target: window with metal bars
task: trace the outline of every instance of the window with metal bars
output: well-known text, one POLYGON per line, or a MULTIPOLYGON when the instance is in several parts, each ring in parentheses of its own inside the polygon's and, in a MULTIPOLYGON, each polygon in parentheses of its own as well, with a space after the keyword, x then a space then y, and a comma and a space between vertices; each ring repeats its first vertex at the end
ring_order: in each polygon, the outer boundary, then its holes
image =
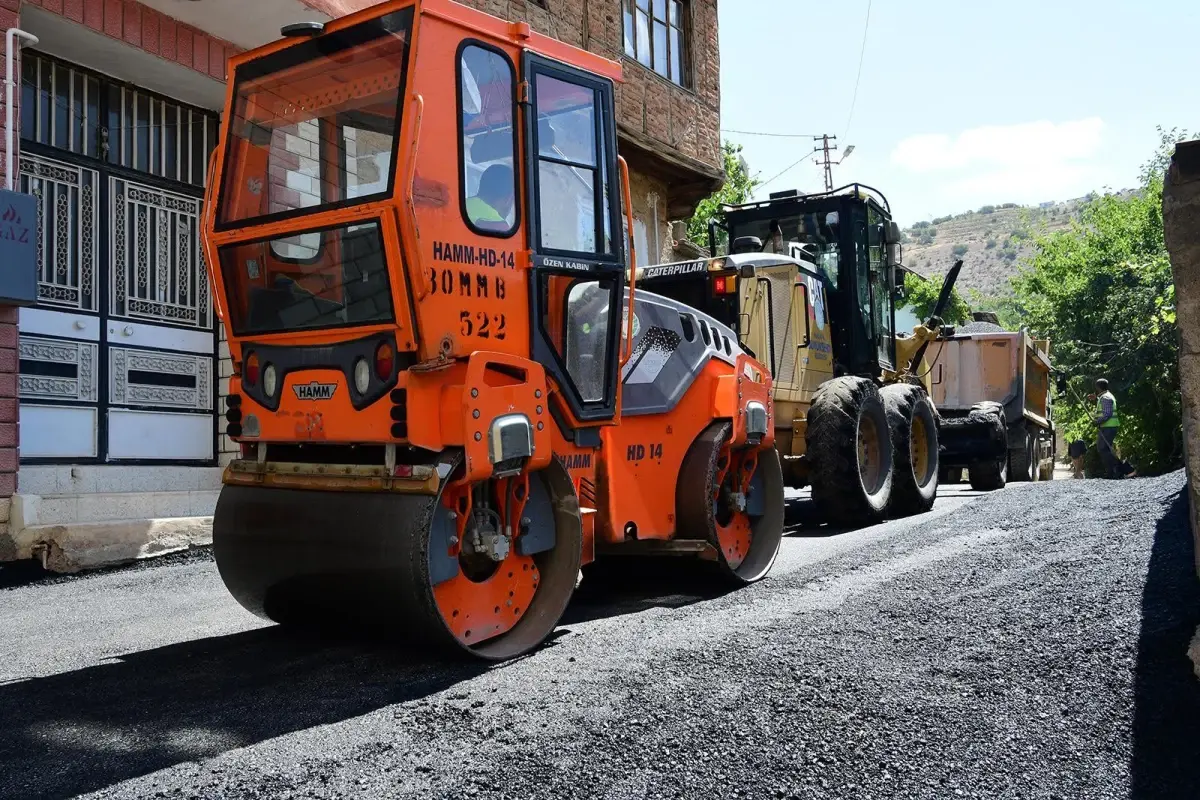
POLYGON ((684 0, 623 0, 625 54, 678 85, 690 88, 691 78, 687 67, 688 39, 687 8, 684 0))
POLYGON ((22 139, 184 184, 204 187, 208 157, 218 141, 218 118, 215 114, 82 69, 34 51, 24 51, 22 58, 20 121, 22 139))

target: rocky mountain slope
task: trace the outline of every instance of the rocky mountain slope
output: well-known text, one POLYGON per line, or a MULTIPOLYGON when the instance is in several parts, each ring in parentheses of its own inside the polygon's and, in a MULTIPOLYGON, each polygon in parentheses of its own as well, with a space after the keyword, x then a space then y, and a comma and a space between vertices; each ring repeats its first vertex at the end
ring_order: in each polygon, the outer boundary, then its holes
POLYGON ((1017 272, 1018 266, 1032 251, 1032 239, 1037 234, 1065 229, 1076 219, 1086 198, 1026 207, 1009 203, 916 223, 905 230, 904 264, 922 274, 934 276, 943 275, 958 256, 965 261, 958 284, 965 297, 971 288, 987 295, 1008 294, 1009 280, 1017 272))

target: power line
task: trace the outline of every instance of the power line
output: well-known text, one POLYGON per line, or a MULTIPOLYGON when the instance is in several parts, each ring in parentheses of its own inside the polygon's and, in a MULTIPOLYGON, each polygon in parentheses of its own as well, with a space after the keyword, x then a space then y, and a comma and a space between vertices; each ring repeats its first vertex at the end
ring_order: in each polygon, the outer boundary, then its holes
POLYGON ((773 182, 809 158, 812 152, 809 152, 777 174, 771 178, 758 184, 760 187, 764 187, 773 182))
POLYGON ((813 135, 807 134, 798 134, 754 131, 748 131, 728 129, 721 129, 721 133, 729 133, 742 135, 770 137, 787 138, 809 138, 813 135))
POLYGON ((855 86, 847 121, 843 135, 843 141, 848 134, 853 117, 860 83, 869 29, 872 0, 868 0, 866 19, 864 25, 864 29, 855 86))

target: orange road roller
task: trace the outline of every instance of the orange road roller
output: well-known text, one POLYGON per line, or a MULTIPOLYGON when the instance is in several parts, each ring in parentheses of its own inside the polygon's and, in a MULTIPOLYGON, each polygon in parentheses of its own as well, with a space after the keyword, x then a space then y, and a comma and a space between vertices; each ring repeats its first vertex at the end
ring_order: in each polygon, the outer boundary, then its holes
POLYGON ((493 660, 515 657, 547 639, 566 608, 583 565, 613 555, 636 553, 705 558, 735 582, 750 583, 768 574, 781 544, 784 498, 768 371, 738 345, 736 333, 701 311, 633 286, 628 168, 617 153, 613 90, 621 69, 613 62, 447 0, 396 0, 326 24, 304 23, 284 27, 280 41, 233 58, 220 144, 210 166, 203 249, 234 366, 225 405, 228 434, 241 445, 240 457, 226 468, 214 523, 214 555, 226 587, 245 608, 282 624, 363 626, 419 647, 441 646, 493 660))

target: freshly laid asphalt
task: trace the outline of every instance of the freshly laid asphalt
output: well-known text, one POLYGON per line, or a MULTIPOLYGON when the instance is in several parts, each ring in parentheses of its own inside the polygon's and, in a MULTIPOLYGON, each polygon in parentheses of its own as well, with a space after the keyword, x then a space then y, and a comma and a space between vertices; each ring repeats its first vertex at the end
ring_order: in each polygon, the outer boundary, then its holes
POLYGON ((663 563, 586 580, 551 643, 529 656, 500 666, 426 660, 387 646, 298 638, 247 614, 227 595, 206 550, 103 573, 47 580, 0 568, 0 798, 294 797, 663 798, 916 797, 1200 798, 1200 685, 1185 652, 1200 618, 1182 472, 1155 479, 1029 483, 984 496, 950 486, 930 514, 848 533, 807 527, 788 537, 771 576, 752 587, 721 594, 694 572, 663 563))

